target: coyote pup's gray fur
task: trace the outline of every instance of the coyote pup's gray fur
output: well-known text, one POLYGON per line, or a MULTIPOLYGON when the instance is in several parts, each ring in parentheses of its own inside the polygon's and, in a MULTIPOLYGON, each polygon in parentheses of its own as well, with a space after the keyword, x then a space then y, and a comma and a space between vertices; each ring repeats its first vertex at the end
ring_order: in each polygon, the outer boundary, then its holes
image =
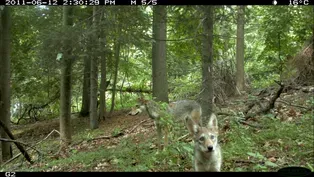
MULTIPOLYGON (((195 123, 200 124, 200 118, 202 113, 201 108, 201 107, 196 101, 190 100, 182 100, 174 102, 169 103, 166 110, 162 110, 159 105, 154 101, 150 100, 146 100, 142 98, 138 99, 138 101, 140 104, 140 109, 144 110, 148 113, 149 117, 153 119, 155 123, 157 130, 159 145, 162 138, 162 128, 160 124, 160 118, 165 116, 166 114, 170 114, 174 119, 176 121, 184 121, 191 135, 193 131, 191 127, 187 126, 186 117, 190 117, 195 123)), ((165 128, 165 144, 166 146, 168 142, 167 131, 165 128)))
POLYGON ((201 171, 220 172, 222 162, 222 158, 221 149, 218 143, 218 126, 217 119, 215 115, 216 114, 211 114, 211 116, 208 124, 207 127, 202 127, 197 124, 191 119, 188 118, 187 123, 188 121, 188 126, 192 127, 192 128, 194 135, 194 157, 193 164, 196 172, 197 171, 201 171))

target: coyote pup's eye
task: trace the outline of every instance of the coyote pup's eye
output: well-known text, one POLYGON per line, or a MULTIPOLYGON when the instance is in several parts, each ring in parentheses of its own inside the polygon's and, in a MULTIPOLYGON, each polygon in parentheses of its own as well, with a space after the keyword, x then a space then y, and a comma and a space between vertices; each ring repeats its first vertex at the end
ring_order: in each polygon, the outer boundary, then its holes
POLYGON ((211 135, 210 138, 213 139, 216 137, 213 135, 211 135))
POLYGON ((203 136, 199 138, 200 141, 204 141, 205 139, 203 136))

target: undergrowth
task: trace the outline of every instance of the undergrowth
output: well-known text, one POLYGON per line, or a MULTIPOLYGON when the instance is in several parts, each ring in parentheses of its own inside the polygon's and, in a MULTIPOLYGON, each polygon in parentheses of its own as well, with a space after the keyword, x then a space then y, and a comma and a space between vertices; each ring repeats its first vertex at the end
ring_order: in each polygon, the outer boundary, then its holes
MULTIPOLYGON (((223 160, 222 171, 250 171, 257 172, 276 171, 283 167, 292 166, 301 166, 313 170, 314 164, 314 119, 313 114, 309 113, 288 122, 283 122, 271 116, 266 116, 259 118, 259 124, 267 125, 267 128, 258 129, 240 124, 236 121, 235 117, 218 117, 220 128, 224 126, 227 119, 231 122, 228 130, 222 131, 219 138, 223 154, 223 160)), ((82 150, 73 148, 69 150, 69 157, 62 157, 55 159, 49 156, 44 156, 32 166, 26 163, 20 163, 25 160, 21 157, 16 161, 1 168, 1 171, 122 171, 126 172, 137 171, 193 171, 192 163, 193 155, 193 141, 176 141, 179 136, 171 133, 169 146, 162 150, 157 150, 155 134, 151 137, 145 138, 142 133, 135 136, 142 141, 135 143, 132 137, 123 138, 114 146, 107 147, 100 145, 94 148, 82 150)), ((101 135, 101 130, 86 130, 73 135, 73 141, 86 140, 101 135)), ((45 152, 50 151, 57 151, 58 143, 58 139, 52 139, 42 144, 38 148, 45 152)), ((111 134, 116 135, 122 130, 114 129, 111 134)), ((175 133, 175 127, 171 130, 175 133)))

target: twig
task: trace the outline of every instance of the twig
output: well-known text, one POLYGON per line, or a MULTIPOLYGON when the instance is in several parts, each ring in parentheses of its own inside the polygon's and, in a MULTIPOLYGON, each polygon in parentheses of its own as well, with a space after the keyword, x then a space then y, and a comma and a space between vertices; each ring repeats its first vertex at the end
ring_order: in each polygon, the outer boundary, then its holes
POLYGON ((60 132, 54 129, 54 130, 51 131, 44 139, 40 141, 35 144, 36 145, 40 144, 40 143, 48 138, 52 133, 57 132, 60 136, 60 132))
POLYGON ((191 134, 189 133, 187 134, 186 134, 178 138, 177 141, 179 141, 185 138, 191 134))
POLYGON ((310 109, 310 108, 299 105, 296 105, 283 100, 277 100, 277 102, 280 102, 288 105, 291 106, 302 108, 308 110, 306 109, 310 109))
MULTIPOLYGON (((53 130, 42 140, 38 142, 33 146, 35 146, 39 144, 43 141, 47 139, 53 132, 57 132, 60 136, 60 132, 54 129, 55 130, 53 130)), ((16 155, 4 163, 2 166, 4 166, 14 160, 19 157, 22 153, 20 153, 16 155)), ((31 147, 27 148, 26 147, 26 151, 32 148, 29 148, 31 147)))
MULTIPOLYGON (((234 160, 235 163, 253 163, 251 164, 259 163, 259 162, 258 162, 247 160, 234 160)), ((260 164, 261 163, 262 163, 261 161, 260 164)))
POLYGON ((149 120, 150 119, 147 119, 140 122, 140 123, 136 125, 133 129, 128 132, 128 133, 132 133, 138 126, 145 122, 149 120))
POLYGON ((102 136, 90 139, 87 140, 87 142, 101 139, 107 139, 116 138, 120 136, 123 136, 124 134, 124 132, 121 132, 117 134, 112 136, 113 135, 109 136, 102 136))
POLYGON ((245 121, 241 120, 239 120, 240 123, 256 128, 267 128, 267 126, 257 125, 251 124, 245 121))
POLYGON ((217 112, 217 115, 232 116, 236 116, 234 114, 222 112, 217 112))

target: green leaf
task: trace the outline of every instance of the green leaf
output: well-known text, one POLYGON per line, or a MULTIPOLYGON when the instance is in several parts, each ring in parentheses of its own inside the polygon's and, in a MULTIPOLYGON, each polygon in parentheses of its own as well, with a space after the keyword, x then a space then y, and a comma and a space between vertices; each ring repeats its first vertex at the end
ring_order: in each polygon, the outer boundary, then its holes
POLYGON ((182 148, 188 152, 190 153, 193 152, 193 148, 191 146, 183 145, 182 148))
POLYGON ((264 157, 264 156, 257 152, 256 153, 248 152, 247 154, 250 156, 260 159, 263 159, 264 157))
POLYGON ((273 167, 277 167, 278 165, 272 162, 268 161, 266 161, 265 164, 267 166, 273 167))

